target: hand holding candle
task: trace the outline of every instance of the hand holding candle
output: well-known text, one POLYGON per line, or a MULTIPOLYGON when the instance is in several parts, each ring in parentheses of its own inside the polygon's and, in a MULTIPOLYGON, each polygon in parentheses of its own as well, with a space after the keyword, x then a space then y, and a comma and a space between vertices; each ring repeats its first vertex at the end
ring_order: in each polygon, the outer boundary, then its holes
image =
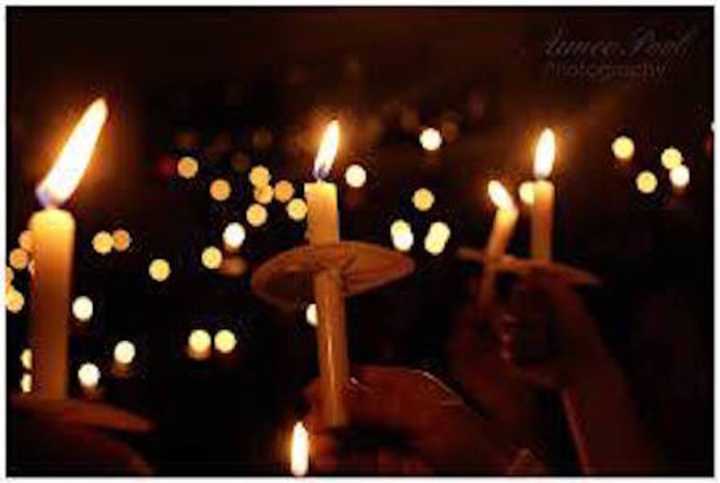
MULTIPOLYGON (((343 426, 347 421, 346 411, 342 402, 342 389, 349 377, 344 297, 340 271, 336 268, 329 268, 315 273, 313 277, 314 295, 319 319, 317 329, 318 361, 327 425, 334 427, 343 426)), ((321 145, 315 160, 314 175, 318 181, 305 184, 305 194, 308 206, 308 237, 311 245, 339 243, 339 219, 337 203, 337 189, 335 184, 322 180, 329 172, 335 157, 339 142, 339 126, 337 121, 332 121, 326 129, 321 145)))
POLYGON ((536 146, 534 165, 536 180, 534 184, 534 198, 532 210, 531 255, 533 259, 550 261, 552 257, 552 239, 554 200, 555 190, 553 184, 546 179, 552 171, 555 155, 555 138, 552 130, 546 128, 542 133, 536 146))
POLYGON ((68 332, 67 321, 69 306, 75 224, 71 214, 56 207, 67 199, 76 188, 91 158, 95 145, 108 114, 107 104, 104 99, 98 99, 87 109, 65 145, 52 169, 36 189, 37 198, 46 208, 31 217, 30 226, 35 244, 34 260, 37 275, 33 277, 32 300, 32 315, 29 328, 29 337, 34 357, 33 391, 40 397, 51 399, 62 399, 67 397, 68 370, 68 332))

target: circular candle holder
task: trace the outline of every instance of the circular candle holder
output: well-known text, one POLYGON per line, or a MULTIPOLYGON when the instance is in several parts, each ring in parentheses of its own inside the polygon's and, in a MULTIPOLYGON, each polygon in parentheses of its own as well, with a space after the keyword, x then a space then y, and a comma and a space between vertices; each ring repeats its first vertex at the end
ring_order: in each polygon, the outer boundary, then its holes
MULTIPOLYGON (((558 278, 569 284, 575 285, 594 286, 601 285, 601 280, 595 275, 590 272, 576 268, 566 264, 559 263, 555 261, 549 261, 521 258, 510 255, 504 255, 494 263, 494 267, 497 272, 514 273, 520 275, 525 275, 534 270, 540 271, 547 274, 558 278)), ((466 247, 462 247, 458 249, 457 255, 459 259, 485 264, 487 261, 484 251, 466 247)))
POLYGON ((105 404, 74 399, 64 399, 54 400, 38 397, 31 394, 11 395, 10 402, 11 407, 14 411, 31 413, 39 417, 46 417, 63 423, 131 433, 141 433, 151 431, 154 426, 152 422, 142 417, 121 409, 105 404))
POLYGON ((251 283, 252 291, 262 299, 274 305, 291 310, 313 299, 313 274, 326 270, 337 270, 340 275, 343 293, 346 297, 362 293, 400 279, 412 273, 415 265, 412 259, 400 253, 369 243, 349 241, 343 241, 338 243, 323 245, 306 245, 286 251, 267 261, 254 272, 251 283))

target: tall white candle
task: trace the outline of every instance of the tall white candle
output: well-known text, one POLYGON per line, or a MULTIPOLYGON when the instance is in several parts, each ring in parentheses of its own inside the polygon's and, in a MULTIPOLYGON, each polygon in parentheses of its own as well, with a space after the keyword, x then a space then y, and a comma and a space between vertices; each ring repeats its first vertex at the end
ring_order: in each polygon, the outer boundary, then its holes
POLYGON ((555 156, 555 138, 551 129, 545 129, 539 138, 536 148, 534 167, 536 179, 534 186, 534 199, 532 207, 531 248, 531 255, 533 259, 549 261, 552 257, 552 235, 555 189, 552 183, 546 179, 551 174, 555 156))
POLYGON ((29 327, 29 337, 33 355, 33 391, 40 397, 50 399, 62 399, 67 397, 68 377, 68 315, 70 307, 70 289, 74 243, 75 223, 71 214, 56 207, 67 199, 76 188, 91 158, 95 145, 108 114, 107 106, 104 99, 97 99, 86 111, 76 126, 51 170, 37 188, 36 193, 39 200, 46 208, 34 214, 29 222, 34 242, 35 275, 33 279, 31 319, 29 327))
MULTIPOLYGON (((345 305, 340 270, 331 268, 316 273, 313 277, 314 294, 318 317, 317 331, 318 361, 324 406, 326 424, 331 427, 339 427, 347 424, 347 415, 342 399, 342 390, 349 377, 349 366, 347 350, 345 305)), ((339 242, 339 220, 336 185, 322 180, 328 173, 334 160, 339 142, 339 126, 337 121, 332 121, 326 130, 320 148, 316 157, 314 173, 317 181, 313 183, 306 183, 304 188, 308 207, 308 237, 311 245, 325 245, 339 242)))
POLYGON ((480 288, 479 305, 482 311, 488 307, 494 296, 495 269, 494 265, 505 253, 507 246, 512 235, 518 218, 518 211, 511 197, 500 182, 493 180, 488 183, 488 193, 492 201, 497 207, 493 227, 485 252, 485 266, 480 288))

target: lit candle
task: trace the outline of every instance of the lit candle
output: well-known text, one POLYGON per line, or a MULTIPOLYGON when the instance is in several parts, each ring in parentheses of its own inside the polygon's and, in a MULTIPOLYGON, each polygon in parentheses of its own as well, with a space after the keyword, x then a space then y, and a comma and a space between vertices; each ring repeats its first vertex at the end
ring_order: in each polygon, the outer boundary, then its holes
POLYGON ((518 218, 518 211, 510 195, 499 181, 493 180, 488 183, 488 193, 492 201, 497 207, 492 231, 486 247, 485 260, 485 267, 481 283, 479 303, 481 309, 486 308, 494 296, 494 286, 495 274, 494 263, 504 255, 518 218))
POLYGON ((302 422, 297 422, 293 429, 290 452, 291 472, 293 476, 301 477, 308 473, 309 465, 309 435, 302 422))
MULTIPOLYGON (((346 412, 342 401, 342 388, 349 376, 346 334, 345 309, 341 275, 338 269, 326 269, 313 275, 314 296, 318 314, 317 340, 318 348, 318 361, 324 405, 326 423, 332 427, 343 426, 347 420, 346 412)), ((333 163, 339 143, 339 126, 337 121, 332 121, 327 128, 315 160, 314 173, 317 181, 313 183, 306 183, 304 187, 308 208, 307 216, 309 241, 312 246, 339 243, 339 218, 337 202, 337 189, 335 184, 324 181, 333 163)))
POLYGON ((71 195, 77 186, 91 158, 97 140, 108 115, 108 109, 104 99, 98 99, 87 109, 72 133, 52 168, 36 189, 37 198, 46 207, 32 216, 30 226, 35 246, 34 257, 37 276, 33 277, 32 315, 29 328, 29 337, 34 357, 33 391, 40 397, 51 399, 62 399, 67 397, 68 374, 68 319, 75 225, 74 219, 70 213, 56 207, 71 195))
POLYGON ((546 179, 551 173, 555 156, 555 138, 551 129, 545 129, 539 138, 536 148, 534 164, 534 169, 536 180, 534 184, 534 197, 532 209, 531 255, 533 259, 550 261, 552 254, 552 240, 553 216, 555 189, 552 183, 546 179))

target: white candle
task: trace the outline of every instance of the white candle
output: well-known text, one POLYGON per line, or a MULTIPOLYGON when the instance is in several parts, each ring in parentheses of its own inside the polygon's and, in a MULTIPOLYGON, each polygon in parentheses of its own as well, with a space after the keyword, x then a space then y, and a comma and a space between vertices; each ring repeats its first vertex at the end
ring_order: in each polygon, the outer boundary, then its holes
MULTIPOLYGON (((318 317, 317 336, 319 368, 326 423, 333 428, 346 425, 347 416, 342 399, 342 389, 349 377, 349 365, 347 351, 345 308, 341 276, 338 269, 327 269, 313 275, 314 294, 318 317)), ((314 172, 317 182, 305 184, 305 195, 308 206, 308 238, 312 245, 330 244, 339 242, 339 218, 337 202, 337 189, 335 184, 323 181, 333 163, 339 142, 339 127, 337 121, 332 121, 326 130, 316 158, 314 172)))
POLYGON ((498 208, 495 215, 493 227, 485 252, 485 267, 481 283, 479 303, 481 309, 487 308, 494 296, 495 269, 494 265, 505 253, 507 246, 512 235, 518 218, 518 211, 511 197, 500 182, 493 180, 488 183, 488 193, 492 201, 498 208))
POLYGON ((32 312, 29 327, 29 337, 34 359, 33 380, 33 391, 40 397, 50 399, 62 399, 67 397, 68 377, 68 314, 70 307, 70 289, 74 243, 75 223, 71 213, 55 207, 68 198, 76 188, 92 156, 93 150, 108 113, 104 99, 98 99, 87 109, 68 140, 51 170, 37 188, 36 192, 39 200, 46 208, 34 214, 29 222, 35 245, 34 257, 36 274, 32 281, 32 312))
POLYGON ((534 186, 534 198, 532 209, 531 254, 533 259, 549 261, 552 257, 552 235, 555 189, 552 183, 546 179, 551 173, 555 156, 555 138, 551 129, 545 129, 539 138, 536 148, 534 167, 536 179, 534 186))

